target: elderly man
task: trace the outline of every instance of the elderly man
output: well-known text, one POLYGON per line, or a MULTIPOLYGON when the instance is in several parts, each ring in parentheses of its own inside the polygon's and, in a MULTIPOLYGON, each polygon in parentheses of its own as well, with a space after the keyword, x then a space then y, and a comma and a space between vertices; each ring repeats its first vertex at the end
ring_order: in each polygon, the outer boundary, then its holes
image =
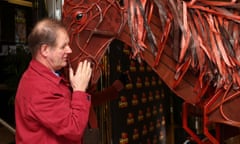
POLYGON ((28 44, 32 55, 32 59, 27 69, 22 76, 18 88, 16 95, 15 104, 16 132, 16 144, 74 144, 76 143, 81 144, 83 134, 88 122, 89 113, 91 102, 91 96, 86 91, 91 76, 92 70, 90 62, 86 61, 80 62, 75 72, 74 73, 70 66, 69 71, 69 82, 57 72, 68 64, 68 55, 73 52, 69 46, 69 37, 65 28, 59 21, 53 19, 47 18, 38 22, 33 29, 28 38, 28 44))

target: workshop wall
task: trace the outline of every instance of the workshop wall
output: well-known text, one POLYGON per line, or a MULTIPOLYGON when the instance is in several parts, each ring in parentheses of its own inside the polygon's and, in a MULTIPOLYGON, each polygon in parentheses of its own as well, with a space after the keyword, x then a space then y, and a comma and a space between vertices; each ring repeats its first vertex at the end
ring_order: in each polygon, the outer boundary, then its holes
POLYGON ((155 72, 143 61, 140 63, 136 60, 131 58, 131 48, 125 45, 118 41, 112 43, 110 51, 110 57, 111 61, 110 65, 111 69, 111 73, 110 77, 114 80, 119 73, 122 72, 129 71, 130 78, 130 82, 126 85, 125 90, 122 91, 119 98, 111 103, 112 129, 112 138, 114 144, 139 144, 143 143, 145 144, 149 143, 154 144, 166 144, 166 110, 169 106, 166 97, 164 89, 164 85, 161 80, 155 72))

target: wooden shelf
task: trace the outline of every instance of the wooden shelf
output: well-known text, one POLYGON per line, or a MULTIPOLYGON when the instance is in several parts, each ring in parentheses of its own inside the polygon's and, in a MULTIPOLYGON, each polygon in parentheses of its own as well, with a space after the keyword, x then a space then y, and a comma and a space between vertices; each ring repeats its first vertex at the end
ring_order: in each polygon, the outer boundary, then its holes
POLYGON ((21 6, 32 7, 32 2, 24 0, 3 0, 6 1, 9 3, 19 5, 21 6))

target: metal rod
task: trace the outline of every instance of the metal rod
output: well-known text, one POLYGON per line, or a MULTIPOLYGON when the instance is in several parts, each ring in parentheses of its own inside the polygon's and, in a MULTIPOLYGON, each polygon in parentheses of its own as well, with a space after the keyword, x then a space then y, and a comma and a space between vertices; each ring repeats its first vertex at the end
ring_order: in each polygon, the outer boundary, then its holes
POLYGON ((0 123, 8 129, 11 133, 15 135, 15 129, 12 127, 6 122, 2 119, 0 117, 0 123))

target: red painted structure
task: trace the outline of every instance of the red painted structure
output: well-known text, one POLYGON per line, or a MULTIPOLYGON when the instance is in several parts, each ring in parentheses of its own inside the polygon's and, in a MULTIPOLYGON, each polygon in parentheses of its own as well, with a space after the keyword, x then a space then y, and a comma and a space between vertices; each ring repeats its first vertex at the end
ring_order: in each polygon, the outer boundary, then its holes
MULTIPOLYGON (((193 138, 197 143, 219 143, 219 128, 215 137, 209 133, 208 125, 212 123, 223 123, 233 126, 240 127, 240 118, 238 105, 240 101, 239 96, 239 75, 233 71, 237 70, 240 65, 237 59, 238 54, 236 50, 234 58, 229 51, 226 52, 220 48, 220 40, 226 37, 221 33, 217 33, 219 29, 224 28, 223 24, 231 25, 235 30, 228 28, 230 34, 239 29, 239 25, 240 17, 234 6, 237 2, 226 2, 194 1, 187 2, 176 0, 165 1, 129 0, 122 1, 114 0, 65 0, 63 8, 63 15, 62 19, 68 30, 71 40, 70 44, 73 50, 71 57, 71 64, 75 68, 78 62, 84 59, 88 59, 92 61, 94 70, 92 83, 95 83, 101 75, 101 68, 100 61, 112 40, 118 39, 132 47, 133 53, 133 58, 146 61, 174 93, 185 101, 183 105, 183 127, 193 138), (188 127, 187 118, 189 113, 188 105, 192 105, 201 111, 197 114, 203 118, 203 133, 208 138, 208 142, 204 142, 192 131, 188 127), (199 26, 202 17, 206 18, 207 27, 202 33, 195 31, 199 28, 195 17, 199 18, 199 26), (207 44, 203 42, 204 38, 208 36, 211 41, 210 51, 207 50, 207 44), (216 44, 218 44, 219 51, 222 52, 220 59, 214 50, 216 44), (223 6, 232 9, 233 13, 227 13, 226 9, 222 9, 223 6), (224 77, 227 72, 231 73, 224 79, 219 80, 219 75, 224 77), (202 50, 198 51, 197 44, 201 46, 202 50), (215 43, 213 38, 216 34, 215 43), (194 47, 191 43, 195 43, 194 47), (212 23, 216 24, 213 27, 212 23), (208 66, 213 65, 213 68, 208 66)), ((237 46, 239 49, 239 34, 235 32, 232 36, 234 43, 232 47, 237 46)), ((231 44, 230 39, 223 39, 224 45, 231 44)))

